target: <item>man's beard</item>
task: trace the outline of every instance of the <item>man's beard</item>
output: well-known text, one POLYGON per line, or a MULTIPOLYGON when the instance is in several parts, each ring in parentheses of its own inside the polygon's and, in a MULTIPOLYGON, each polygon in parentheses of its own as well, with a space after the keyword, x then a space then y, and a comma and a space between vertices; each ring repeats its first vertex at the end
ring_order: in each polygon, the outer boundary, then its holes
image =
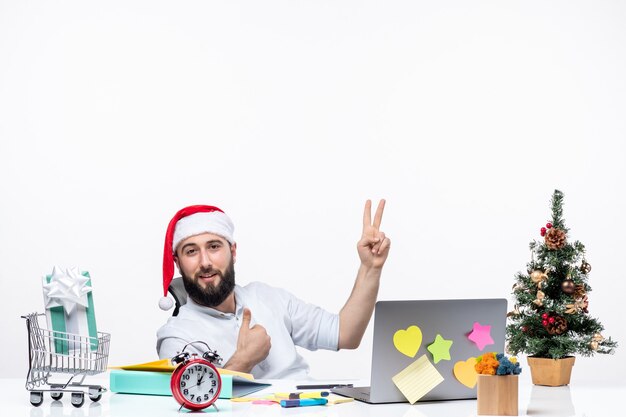
POLYGON ((180 270, 182 276, 185 289, 191 299, 198 304, 207 307, 216 307, 223 303, 229 295, 233 292, 235 285, 235 277, 234 264, 233 259, 222 275, 221 271, 210 268, 206 269, 202 268, 198 271, 194 277, 188 277, 180 270), (199 274, 210 273, 214 271, 220 276, 220 283, 216 286, 209 282, 204 288, 199 284, 197 276, 199 274))

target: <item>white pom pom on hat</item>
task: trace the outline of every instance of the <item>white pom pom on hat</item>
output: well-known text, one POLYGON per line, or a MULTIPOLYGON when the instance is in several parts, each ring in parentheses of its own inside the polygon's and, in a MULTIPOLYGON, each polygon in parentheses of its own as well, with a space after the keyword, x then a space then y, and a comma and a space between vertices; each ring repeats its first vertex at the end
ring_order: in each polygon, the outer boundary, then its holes
POLYGON ((174 254, 178 244, 189 237, 204 233, 212 233, 223 237, 232 245, 234 242, 233 236, 234 232, 234 226, 231 220, 222 210, 215 206, 199 205, 195 205, 186 207, 178 211, 171 220, 168 225, 165 238, 163 258, 163 298, 160 299, 159 306, 162 310, 168 310, 172 308, 173 302, 168 296, 168 289, 174 274, 174 254))
POLYGON ((174 303, 172 299, 168 297, 164 296, 166 297, 161 297, 159 300, 159 307, 160 309, 165 311, 169 310, 173 307, 174 303))

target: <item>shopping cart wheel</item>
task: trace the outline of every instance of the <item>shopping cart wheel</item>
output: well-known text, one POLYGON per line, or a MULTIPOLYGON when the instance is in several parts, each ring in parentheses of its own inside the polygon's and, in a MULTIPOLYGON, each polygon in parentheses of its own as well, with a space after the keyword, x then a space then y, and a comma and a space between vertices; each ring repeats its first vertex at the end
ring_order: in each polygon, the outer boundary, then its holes
POLYGON ((94 402, 95 402, 99 401, 102 397, 103 388, 100 386, 91 386, 90 385, 88 395, 89 393, 89 398, 94 402))
POLYGON ((33 391, 31 392, 30 393, 30 402, 33 406, 37 407, 41 405, 43 401, 43 392, 37 391, 33 391))
POLYGON ((54 400, 60 400, 63 396, 63 392, 52 391, 50 394, 51 398, 54 400))
POLYGON ((84 401, 84 393, 80 392, 73 392, 71 395, 71 403, 74 407, 79 408, 83 405, 84 401))

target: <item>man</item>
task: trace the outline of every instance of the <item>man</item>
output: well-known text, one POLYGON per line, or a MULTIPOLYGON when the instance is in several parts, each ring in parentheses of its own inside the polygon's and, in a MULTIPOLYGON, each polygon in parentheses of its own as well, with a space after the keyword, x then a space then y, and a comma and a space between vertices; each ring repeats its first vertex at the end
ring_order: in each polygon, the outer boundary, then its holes
MULTIPOLYGON (((200 340, 205 342, 225 360, 224 368, 253 374, 256 378, 305 378, 309 368, 294 346, 300 346, 310 350, 323 349, 333 350, 358 348, 372 314, 377 296, 382 268, 388 256, 391 241, 379 230, 386 201, 381 199, 372 222, 371 215, 371 200, 365 203, 362 235, 356 246, 361 262, 352 292, 339 314, 332 314, 316 306, 303 302, 285 290, 254 282, 242 287, 235 284, 234 264, 236 260, 237 246, 233 238, 234 226, 229 217, 219 208, 211 206, 190 206, 179 211, 170 222, 165 239, 163 270, 164 274, 164 296, 173 276, 175 263, 181 273, 189 298, 176 317, 172 317, 157 331, 157 348, 160 358, 170 358, 179 353, 187 343, 200 340)), ((166 298, 159 303, 163 309, 171 308, 171 300, 166 298)), ((191 345, 191 352, 202 353, 191 345)))

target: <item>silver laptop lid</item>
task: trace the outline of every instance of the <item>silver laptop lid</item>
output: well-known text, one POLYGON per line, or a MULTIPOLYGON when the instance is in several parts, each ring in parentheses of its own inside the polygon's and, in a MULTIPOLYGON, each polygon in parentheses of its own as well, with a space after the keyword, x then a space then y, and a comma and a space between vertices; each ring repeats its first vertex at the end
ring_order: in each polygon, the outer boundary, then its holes
MULTIPOLYGON (((506 299, 463 299, 454 300, 380 301, 376 303, 374 323, 370 402, 376 403, 393 402, 406 402, 407 400, 393 382, 391 378, 425 354, 428 360, 445 379, 419 400, 423 401, 476 398, 476 387, 468 387, 458 380, 454 372, 454 367, 457 362, 465 362, 470 358, 479 356, 487 352, 504 352, 507 303, 506 299), (421 342, 413 357, 407 356, 413 353, 410 349, 402 348, 406 353, 400 352, 394 344, 394 334, 400 330, 403 337, 416 336, 415 329, 405 334, 410 326, 417 326, 421 332, 421 342), (435 363, 433 354, 426 349, 436 340, 437 335, 452 343, 449 350, 450 360, 441 359, 435 363), (474 329, 475 323, 485 332, 485 326, 490 326, 490 334, 493 344, 485 345, 481 351, 478 344, 468 338, 474 329)), ((459 371, 464 366, 470 366, 468 361, 466 365, 459 365, 459 371)), ((416 341, 410 347, 415 348, 416 341)))

